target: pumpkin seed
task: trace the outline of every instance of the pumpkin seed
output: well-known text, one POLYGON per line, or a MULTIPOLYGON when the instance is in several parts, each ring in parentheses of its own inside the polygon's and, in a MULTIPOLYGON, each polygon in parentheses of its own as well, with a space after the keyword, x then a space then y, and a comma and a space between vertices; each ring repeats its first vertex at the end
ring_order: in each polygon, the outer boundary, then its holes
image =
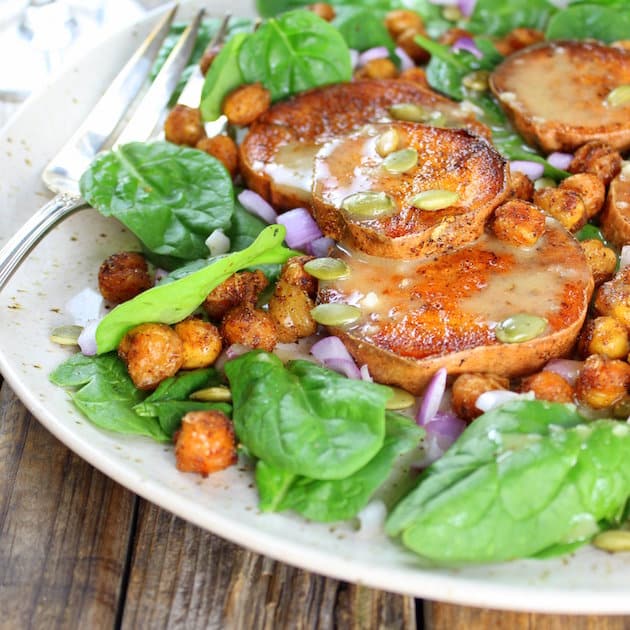
POLYGON ((420 105, 412 103, 400 103, 390 106, 389 112, 392 117, 397 120, 412 122, 425 122, 430 118, 431 112, 430 112, 420 105))
POLYGON ((531 340, 537 337, 544 332, 548 323, 545 318, 525 313, 519 313, 505 319, 498 324, 495 330, 495 335, 498 340, 504 343, 519 343, 531 340))
POLYGON ((391 127, 381 134, 378 138, 375 145, 376 151, 381 157, 385 157, 397 150, 400 140, 398 132, 395 128, 391 127))
POLYGON ((630 85, 626 84, 617 87, 610 92, 606 98, 606 103, 612 107, 617 107, 625 104, 630 102, 630 85))
POLYGON ((610 530, 598 534, 592 541, 593 545, 600 549, 611 552, 630 551, 630 531, 620 530, 610 530))
POLYGON ((392 213, 395 209, 395 205, 391 197, 383 192, 364 191, 352 194, 347 197, 342 201, 341 206, 344 210, 351 214, 364 218, 374 218, 392 213))
POLYGON ((490 73, 486 70, 477 70, 463 77, 462 84, 468 89, 479 92, 487 91, 489 87, 489 79, 490 73))
POLYGON ((198 401, 211 402, 230 402, 232 398, 230 389, 224 386, 214 386, 195 391, 190 395, 190 399, 198 401))
POLYGON ((457 192, 446 190, 434 189, 421 192, 413 197, 410 202, 411 205, 419 209, 430 211, 437 211, 451 206, 457 202, 459 198, 459 194, 457 192))
POLYGON ((407 148, 389 154, 385 159, 383 163, 384 168, 390 172, 395 173, 403 173, 409 171, 417 165, 418 159, 418 154, 416 149, 411 148, 407 148))
POLYGON ((78 345, 78 339, 82 331, 82 327, 77 325, 66 325, 57 327, 52 330, 49 339, 54 343, 61 345, 78 345))
POLYGON ((361 315, 361 311, 359 307, 351 305, 339 303, 331 303, 327 304, 321 304, 315 307, 311 310, 311 314, 314 320, 320 324, 327 326, 342 326, 351 324, 358 320, 361 315))
POLYGON ((330 257, 322 257, 311 260, 304 264, 305 271, 315 278, 322 280, 335 280, 349 275, 349 267, 343 260, 330 257))
POLYGON ((407 391, 396 387, 390 387, 393 393, 392 397, 386 402, 386 409, 391 410, 400 410, 412 407, 416 401, 415 397, 407 391))
POLYGON ((461 11, 457 6, 453 5, 446 5, 442 11, 442 17, 446 20, 453 22, 458 22, 463 19, 463 15, 461 11))

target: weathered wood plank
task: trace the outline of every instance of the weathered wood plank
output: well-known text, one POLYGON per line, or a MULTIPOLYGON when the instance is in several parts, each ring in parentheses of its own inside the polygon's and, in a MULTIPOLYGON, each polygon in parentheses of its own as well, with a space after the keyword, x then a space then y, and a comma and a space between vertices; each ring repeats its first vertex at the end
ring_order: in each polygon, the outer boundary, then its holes
POLYGON ((115 623, 127 557, 135 497, 74 455, 45 430, 26 410, 5 382, 0 393, 0 583, 0 626, 8 628, 50 628, 54 627, 111 628, 115 623))
POLYGON ((433 602, 424 604, 424 616, 425 630, 456 630, 460 628, 470 630, 553 630, 630 630, 630 616, 587 616, 551 615, 502 611, 474 608, 443 603, 433 602))
POLYGON ((252 628, 270 630, 289 628, 298 630, 336 627, 352 629, 416 629, 414 599, 342 583, 276 562, 227 542, 145 502, 140 503, 136 541, 122 623, 122 628, 218 628, 222 629, 252 628))

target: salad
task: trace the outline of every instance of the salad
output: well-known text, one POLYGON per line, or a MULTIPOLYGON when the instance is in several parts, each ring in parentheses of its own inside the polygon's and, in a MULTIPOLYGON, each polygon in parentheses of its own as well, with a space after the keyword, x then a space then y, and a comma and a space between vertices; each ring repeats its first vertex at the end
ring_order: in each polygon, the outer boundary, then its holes
POLYGON ((427 2, 338 3, 297 8, 290 2, 258 2, 264 21, 255 31, 247 20, 233 20, 221 50, 205 51, 217 22, 207 21, 195 54, 208 69, 199 108, 174 105, 165 125, 165 140, 130 144, 100 155, 81 179, 82 195, 103 214, 117 218, 138 237, 142 252, 115 252, 99 270, 99 289, 115 308, 77 339, 81 349, 50 374, 88 419, 103 429, 174 443, 177 467, 185 473, 216 474, 240 460, 251 466, 263 511, 292 511, 314 521, 337 522, 384 509, 386 533, 433 563, 454 565, 565 553, 591 540, 606 550, 628 549, 627 510, 630 488, 628 408, 629 379, 625 208, 630 200, 623 154, 630 146, 630 57, 621 26, 630 14, 622 2, 574 2, 561 9, 545 1, 501 3, 480 0, 444 6, 427 2), (565 107, 578 92, 579 75, 590 78, 579 90, 598 94, 596 104, 578 100, 578 115, 565 107), (209 137, 204 125, 224 115, 229 123, 223 133, 209 137), (558 80, 567 81, 556 95, 545 92, 558 80), (540 90, 556 107, 541 105, 540 90))

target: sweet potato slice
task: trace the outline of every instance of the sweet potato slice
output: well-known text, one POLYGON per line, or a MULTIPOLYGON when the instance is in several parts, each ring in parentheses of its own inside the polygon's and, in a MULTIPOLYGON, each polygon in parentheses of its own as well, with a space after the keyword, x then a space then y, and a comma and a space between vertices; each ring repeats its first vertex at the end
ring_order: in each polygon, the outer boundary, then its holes
POLYGON ((491 372, 509 376, 523 375, 538 370, 551 358, 565 355, 573 345, 585 317, 593 286, 592 277, 578 242, 557 222, 549 217, 546 232, 533 247, 516 247, 500 241, 488 232, 472 244, 428 260, 397 260, 378 258, 339 250, 338 254, 350 267, 350 274, 342 279, 320 283, 319 303, 351 303, 361 308, 361 318, 349 326, 329 328, 330 332, 340 337, 359 364, 366 364, 377 381, 399 386, 419 394, 437 369, 445 367, 451 375, 467 372, 491 372), (519 312, 547 319, 547 326, 538 337, 518 343, 503 343, 496 338, 497 324, 519 312))
POLYGON ((618 247, 630 244, 630 174, 626 174, 622 171, 610 184, 603 210, 599 218, 603 235, 609 241, 618 247))
POLYGON ((423 107, 429 114, 433 112, 441 117, 443 123, 464 127, 477 134, 489 137, 490 133, 487 127, 476 121, 473 115, 458 104, 416 83, 400 80, 363 80, 355 82, 333 85, 308 91, 289 100, 275 104, 251 126, 240 147, 241 171, 248 187, 256 191, 281 210, 310 204, 312 162, 321 145, 338 135, 345 134, 368 123, 388 119, 390 107, 395 104, 411 103, 423 107))
POLYGON ((490 87, 519 132, 530 142, 537 145, 545 152, 573 150, 590 140, 602 140, 621 151, 630 148, 630 101, 613 106, 606 99, 615 88, 630 83, 630 51, 591 41, 553 41, 530 47, 511 55, 497 67, 490 77, 490 87))
POLYGON ((411 258, 431 255, 473 241, 482 234, 487 216, 509 195, 509 171, 503 158, 484 140, 461 129, 446 129, 405 122, 370 125, 357 132, 328 142, 316 156, 313 173, 313 215, 324 234, 370 255, 397 258, 411 258), (382 216, 368 217, 356 215, 344 208, 345 199, 362 192, 385 193, 393 203, 391 212, 382 216), (397 139, 399 149, 417 152, 417 164, 405 172, 393 172, 387 168, 387 159, 379 155, 379 141, 392 132, 397 139), (456 194, 457 199, 453 204, 438 210, 421 209, 413 205, 417 194, 429 191, 447 191, 456 194))

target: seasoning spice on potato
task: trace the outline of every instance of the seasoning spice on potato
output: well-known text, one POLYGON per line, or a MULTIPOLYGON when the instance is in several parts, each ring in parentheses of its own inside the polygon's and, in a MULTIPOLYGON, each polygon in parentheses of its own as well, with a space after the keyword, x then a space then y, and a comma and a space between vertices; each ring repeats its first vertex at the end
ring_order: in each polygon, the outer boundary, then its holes
POLYGON ((101 264, 98 274, 98 284, 101 295, 110 302, 117 304, 124 302, 152 287, 153 283, 149 274, 147 262, 143 255, 137 252, 118 252, 110 256, 101 264))

